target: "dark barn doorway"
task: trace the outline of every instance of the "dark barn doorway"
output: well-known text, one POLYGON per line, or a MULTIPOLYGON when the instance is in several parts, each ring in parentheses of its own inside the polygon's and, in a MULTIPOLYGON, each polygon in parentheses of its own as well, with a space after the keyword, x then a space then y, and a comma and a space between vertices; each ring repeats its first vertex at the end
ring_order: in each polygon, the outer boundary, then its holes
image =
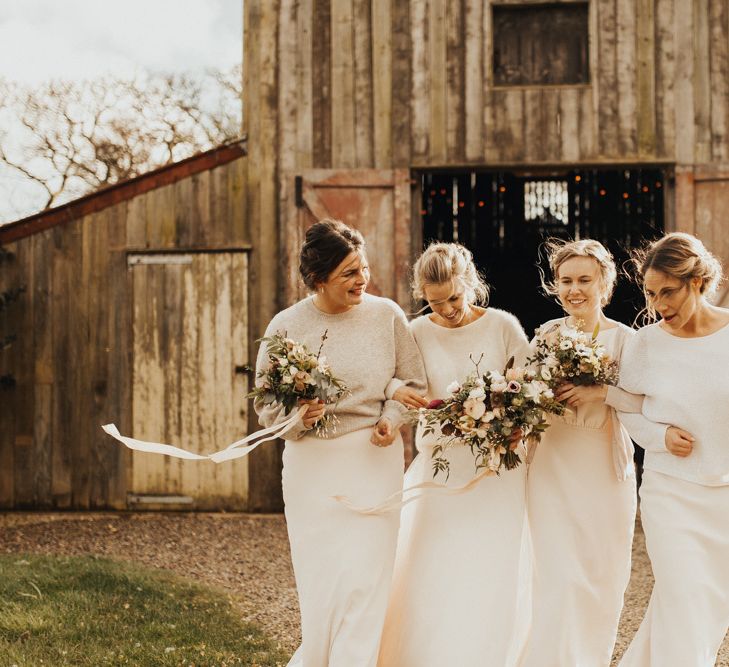
MULTIPOLYGON (((529 337, 540 323, 563 314, 558 305, 542 294, 537 266, 540 246, 548 237, 597 239, 610 248, 619 267, 628 259, 628 250, 664 233, 664 189, 667 174, 661 168, 629 168, 620 169, 579 169, 534 173, 511 171, 447 171, 419 173, 422 198, 421 212, 425 245, 434 240, 459 241, 473 252, 476 263, 492 287, 490 305, 510 311, 519 318, 529 337)), ((611 304, 606 310, 607 316, 631 324, 641 307, 642 297, 637 287, 621 276, 611 304)))

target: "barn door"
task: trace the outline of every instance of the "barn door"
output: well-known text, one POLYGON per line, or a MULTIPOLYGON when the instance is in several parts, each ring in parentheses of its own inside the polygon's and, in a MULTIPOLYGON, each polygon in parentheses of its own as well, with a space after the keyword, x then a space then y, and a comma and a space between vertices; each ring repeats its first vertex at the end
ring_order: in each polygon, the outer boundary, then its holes
MULTIPOLYGON (((713 167, 696 167, 690 170, 677 169, 676 178, 676 229, 693 233, 705 243, 708 249, 718 257, 725 268, 729 266, 729 234, 727 234, 727 211, 729 211, 729 171, 718 170, 713 167)), ((729 307, 729 285, 725 283, 714 301, 719 305, 729 307)))
MULTIPOLYGON (((243 368, 248 362, 247 337, 247 257, 244 252, 218 253, 134 254, 127 258, 133 284, 133 385, 132 389, 133 437, 145 440, 174 444, 199 453, 208 453, 222 448, 245 434, 247 425, 247 380, 243 368)), ((211 462, 190 461, 133 451, 129 506, 186 506, 191 509, 246 509, 248 486, 246 458, 217 465, 211 462)))
POLYGON ((408 311, 410 302, 408 282, 408 271, 414 245, 420 242, 419 231, 414 239, 411 221, 411 184, 409 170, 376 170, 372 169, 330 170, 314 169, 286 176, 283 185, 284 198, 283 239, 287 278, 284 282, 284 298, 287 306, 306 294, 298 275, 298 254, 306 230, 314 221, 327 217, 338 219, 359 230, 365 237, 372 278, 368 292, 392 298, 408 311))

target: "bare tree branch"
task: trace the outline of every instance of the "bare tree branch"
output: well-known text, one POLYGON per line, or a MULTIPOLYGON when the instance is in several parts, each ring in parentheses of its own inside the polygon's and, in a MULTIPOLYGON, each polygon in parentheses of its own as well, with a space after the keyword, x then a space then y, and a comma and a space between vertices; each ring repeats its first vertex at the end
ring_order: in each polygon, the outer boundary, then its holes
POLYGON ((0 80, 0 111, 17 129, 11 138, 7 133, 0 136, 0 164, 11 168, 24 178, 41 186, 45 194, 34 203, 33 210, 44 209, 105 186, 110 185, 237 138, 240 131, 242 80, 241 67, 226 71, 208 71, 201 75, 179 74, 138 75, 129 79, 106 79, 80 83, 53 81, 36 89, 28 89, 0 80))

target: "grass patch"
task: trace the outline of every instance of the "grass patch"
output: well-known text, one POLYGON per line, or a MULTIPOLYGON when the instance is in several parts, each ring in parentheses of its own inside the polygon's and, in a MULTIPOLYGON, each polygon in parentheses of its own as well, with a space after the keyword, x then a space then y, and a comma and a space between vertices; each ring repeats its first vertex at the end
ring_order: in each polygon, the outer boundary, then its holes
POLYGON ((240 621, 227 594, 194 583, 173 574, 128 563, 92 557, 78 557, 1 555, 0 560, 0 654, 2 666, 35 667, 39 665, 84 667, 108 665, 161 666, 266 666, 285 665, 288 659, 256 626, 240 621))

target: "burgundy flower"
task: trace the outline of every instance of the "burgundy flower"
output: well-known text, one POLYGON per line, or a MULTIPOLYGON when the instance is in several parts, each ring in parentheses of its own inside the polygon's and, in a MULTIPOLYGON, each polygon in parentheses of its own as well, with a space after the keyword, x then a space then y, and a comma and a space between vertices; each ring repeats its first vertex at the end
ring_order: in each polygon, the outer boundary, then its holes
POLYGON ((427 409, 437 409, 441 407, 445 404, 445 401, 441 399, 434 399, 429 402, 427 406, 427 409))

